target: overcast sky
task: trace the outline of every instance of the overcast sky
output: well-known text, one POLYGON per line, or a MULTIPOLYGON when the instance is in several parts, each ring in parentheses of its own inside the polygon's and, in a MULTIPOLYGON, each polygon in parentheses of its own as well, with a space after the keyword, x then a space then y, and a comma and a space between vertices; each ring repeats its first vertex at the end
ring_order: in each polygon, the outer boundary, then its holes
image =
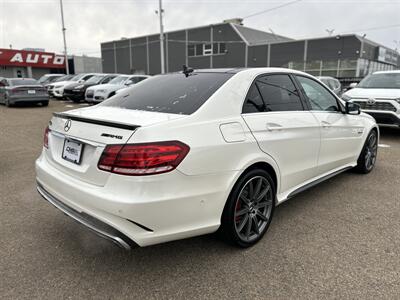
MULTIPOLYGON (((335 29, 335 34, 355 32, 391 48, 396 48, 395 40, 400 41, 400 0, 303 0, 282 8, 245 19, 243 25, 267 31, 272 29, 275 33, 297 39, 327 36, 326 29, 335 29)), ((158 18, 154 11, 158 8, 158 0, 64 0, 64 12, 67 31, 67 42, 70 53, 100 56, 100 43, 125 37, 132 37, 156 33, 159 28, 158 18)), ((16 49, 28 47, 42 48, 61 53, 63 47, 61 31, 59 0, 0 0, 0 48, 8 48, 10 44, 16 49)), ((215 0, 164 0, 164 15, 165 31, 174 30, 216 23, 229 18, 246 16, 293 1, 294 0, 215 0)))

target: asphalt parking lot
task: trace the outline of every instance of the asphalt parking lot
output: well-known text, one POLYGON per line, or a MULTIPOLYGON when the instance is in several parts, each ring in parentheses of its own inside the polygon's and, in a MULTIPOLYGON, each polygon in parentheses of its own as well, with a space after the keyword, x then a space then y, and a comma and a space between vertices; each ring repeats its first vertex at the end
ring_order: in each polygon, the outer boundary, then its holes
POLYGON ((63 102, 51 101, 48 107, 24 107, 8 108, 0 106, 0 272, 0 298, 9 299, 103 298, 107 299, 122 298, 158 299, 163 298, 217 298, 252 299, 256 298, 291 299, 331 298, 400 299, 400 129, 381 128, 381 139, 376 168, 371 174, 365 176, 347 172, 329 180, 278 207, 269 230, 260 243, 245 251, 224 244, 212 235, 173 242, 126 252, 99 238, 47 203, 36 193, 34 163, 42 148, 43 132, 52 112, 67 110, 80 105, 63 102))

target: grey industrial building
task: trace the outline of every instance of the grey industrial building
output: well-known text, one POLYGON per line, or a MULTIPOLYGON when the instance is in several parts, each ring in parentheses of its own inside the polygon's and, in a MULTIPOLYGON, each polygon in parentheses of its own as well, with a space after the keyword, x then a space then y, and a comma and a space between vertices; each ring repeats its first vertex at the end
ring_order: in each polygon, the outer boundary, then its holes
MULTIPOLYGON (((184 64, 194 68, 260 67, 286 67, 304 71, 317 76, 333 76, 344 80, 361 78, 370 73, 379 70, 390 70, 399 68, 400 64, 399 54, 395 51, 357 35, 353 34, 298 40, 246 27, 234 20, 217 24, 169 32, 165 33, 165 68, 167 72, 180 71, 184 64)), ((138 37, 101 43, 102 63, 103 71, 107 73, 141 73, 153 75, 160 73, 160 44, 159 34, 138 37)))
POLYGON ((69 67, 70 73, 74 74, 85 73, 101 73, 102 71, 102 62, 101 58, 97 57, 92 57, 84 55, 80 56, 74 55, 70 55, 68 59, 69 63, 69 67))

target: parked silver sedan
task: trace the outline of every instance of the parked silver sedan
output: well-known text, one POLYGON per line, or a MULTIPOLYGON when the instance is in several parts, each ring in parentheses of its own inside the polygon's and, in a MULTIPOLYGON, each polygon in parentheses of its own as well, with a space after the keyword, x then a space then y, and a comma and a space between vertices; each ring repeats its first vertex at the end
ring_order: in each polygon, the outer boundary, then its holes
POLYGON ((44 106, 47 106, 49 102, 49 97, 46 88, 39 84, 38 81, 32 78, 8 78, 0 80, 0 103, 4 104, 8 107, 16 104, 25 102, 34 103, 40 103, 44 106))

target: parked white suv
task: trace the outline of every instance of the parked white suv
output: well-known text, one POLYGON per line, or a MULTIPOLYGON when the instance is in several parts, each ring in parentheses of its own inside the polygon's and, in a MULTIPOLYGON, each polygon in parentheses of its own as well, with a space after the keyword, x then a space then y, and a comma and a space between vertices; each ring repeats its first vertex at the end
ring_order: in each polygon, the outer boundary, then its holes
POLYGON ((394 125, 400 126, 400 70, 396 71, 380 71, 366 77, 354 88, 345 92, 342 96, 342 100, 349 101, 359 104, 363 111, 373 116, 379 124, 394 125))
POLYGON ((87 74, 83 73, 84 74, 78 74, 66 81, 56 82, 53 83, 48 85, 48 92, 50 93, 51 90, 51 95, 57 99, 63 99, 64 97, 64 88, 68 85, 75 82, 83 83, 84 82, 95 75, 97 75, 95 73, 91 73, 87 74))
POLYGON ((146 75, 120 75, 109 82, 108 84, 98 85, 90 87, 86 90, 85 97, 86 102, 91 103, 99 103, 115 95, 117 91, 128 87, 150 77, 146 75))

